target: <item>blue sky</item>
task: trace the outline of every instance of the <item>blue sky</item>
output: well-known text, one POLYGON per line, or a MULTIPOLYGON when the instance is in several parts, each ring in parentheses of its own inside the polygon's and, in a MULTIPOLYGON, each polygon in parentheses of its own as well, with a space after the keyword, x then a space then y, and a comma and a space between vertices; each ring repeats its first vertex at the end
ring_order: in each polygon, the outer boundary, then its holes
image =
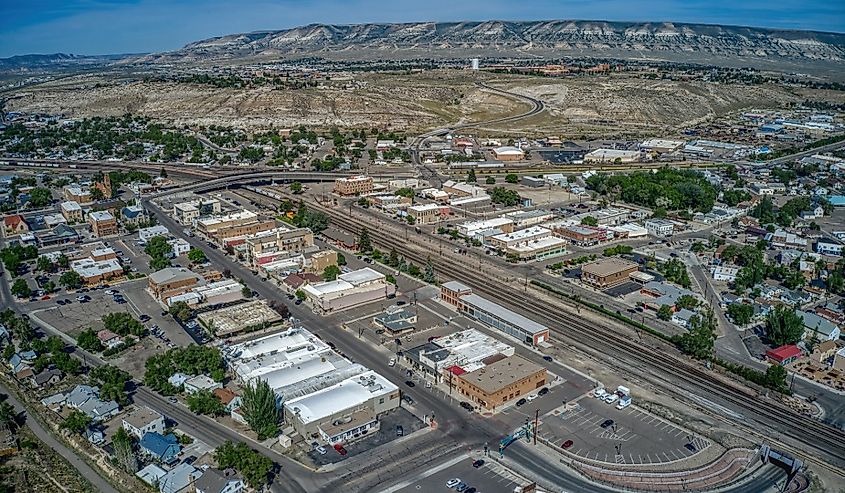
POLYGON ((281 29, 311 23, 409 22, 414 21, 577 19, 692 22, 845 32, 845 3, 841 0, 581 0, 319 0, 59 0, 0 0, 0 58, 18 54, 61 52, 79 54, 134 53, 173 50, 193 41, 220 35, 249 31, 281 29))

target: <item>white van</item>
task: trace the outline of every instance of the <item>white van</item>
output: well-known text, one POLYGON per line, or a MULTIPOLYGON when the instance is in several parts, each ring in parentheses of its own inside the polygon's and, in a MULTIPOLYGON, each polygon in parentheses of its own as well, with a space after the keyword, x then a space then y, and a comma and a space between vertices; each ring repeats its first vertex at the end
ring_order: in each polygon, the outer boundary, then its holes
POLYGON ((604 400, 605 402, 609 404, 613 404, 619 399, 618 395, 614 394, 609 394, 604 400))
POLYGON ((599 388, 594 391, 594 396, 599 399, 603 399, 608 395, 604 388, 599 388))

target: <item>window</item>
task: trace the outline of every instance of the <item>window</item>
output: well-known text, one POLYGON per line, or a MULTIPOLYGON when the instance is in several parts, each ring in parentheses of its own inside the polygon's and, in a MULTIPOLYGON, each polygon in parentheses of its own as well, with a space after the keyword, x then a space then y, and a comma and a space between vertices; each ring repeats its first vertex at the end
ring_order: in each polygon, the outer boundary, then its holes
POLYGON ((379 400, 379 404, 384 404, 384 398, 380 398, 379 400))

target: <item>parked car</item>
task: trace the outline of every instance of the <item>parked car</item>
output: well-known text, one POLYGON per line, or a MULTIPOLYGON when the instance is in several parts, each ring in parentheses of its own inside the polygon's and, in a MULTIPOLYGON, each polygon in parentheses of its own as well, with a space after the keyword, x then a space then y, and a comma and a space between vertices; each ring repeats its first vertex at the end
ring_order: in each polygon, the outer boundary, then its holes
POLYGON ((402 426, 401 425, 397 425, 396 428, 396 436, 400 436, 398 437, 404 436, 404 430, 402 426))
POLYGON ((604 388, 599 388, 594 391, 594 396, 599 399, 604 399, 607 395, 607 393, 604 388))
POLYGON ((408 404, 412 406, 415 402, 411 396, 406 394, 404 394, 402 399, 408 404))
POLYGON ((342 456, 343 456, 347 455, 347 451, 342 445, 338 443, 333 446, 336 451, 342 456))
POLYGON ((549 388, 547 387, 542 387, 539 392, 538 390, 538 395, 541 396, 545 395, 549 393, 549 388))
POLYGON ((562 447, 563 449, 567 449, 571 447, 572 446, 574 442, 571 440, 567 440, 562 443, 562 447))
POLYGON ((76 297, 77 301, 81 302, 85 302, 87 297, 88 296, 82 295, 76 297))
POLYGON ((472 466, 475 468, 479 468, 485 464, 485 461, 481 459, 480 459, 473 461, 472 466))
POLYGON ((409 380, 408 380, 404 383, 409 387, 415 387, 415 383, 413 381, 409 380))
POLYGON ((526 397, 527 401, 531 402, 532 401, 538 398, 538 395, 536 394, 531 394, 527 396, 526 397))
POLYGON ((327 452, 327 450, 322 446, 318 445, 314 447, 314 450, 321 455, 325 455, 327 452))
POLYGON ((462 482, 459 478, 452 478, 446 482, 446 487, 451 489, 455 487, 462 482))
POLYGON ((463 482, 460 482, 455 488, 456 491, 460 493, 465 492, 465 491, 469 486, 469 485, 463 482))
POLYGON ((145 314, 143 314, 139 316, 139 320, 142 322, 146 322, 150 320, 151 318, 151 317, 145 314))
POLYGON ((546 355, 547 356, 543 356, 543 359, 548 362, 552 362, 553 360, 554 359, 550 356, 546 355))
POLYGON ((519 407, 527 403, 527 401, 525 398, 521 398, 516 402, 516 406, 519 407))
POLYGON ((601 423, 601 428, 607 428, 613 426, 615 422, 611 419, 608 419, 601 423))
POLYGON ((463 401, 458 404, 463 408, 469 411, 473 411, 474 409, 472 405, 467 402, 463 401))
POLYGON ((609 395, 603 400, 607 403, 610 404, 614 404, 619 398, 617 394, 614 393, 609 395))

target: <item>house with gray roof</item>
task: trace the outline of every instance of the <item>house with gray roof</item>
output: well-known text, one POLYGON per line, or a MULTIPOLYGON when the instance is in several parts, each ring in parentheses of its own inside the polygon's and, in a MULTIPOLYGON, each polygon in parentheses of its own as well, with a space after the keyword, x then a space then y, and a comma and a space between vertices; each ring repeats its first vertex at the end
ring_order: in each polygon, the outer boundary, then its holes
POLYGON ((222 471, 213 467, 204 471, 200 477, 195 481, 194 486, 196 493, 239 493, 244 489, 245 484, 242 478, 235 470, 230 468, 222 471))
POLYGON ((159 492, 163 493, 179 493, 187 488, 197 479, 203 474, 203 473, 189 464, 181 463, 166 472, 167 473, 158 479, 159 492))
POLYGON ((802 311, 795 312, 803 319, 805 330, 805 338, 812 338, 814 333, 818 339, 822 341, 829 340, 834 341, 839 339, 841 334, 840 328, 835 324, 829 320, 820 316, 815 313, 802 311))

